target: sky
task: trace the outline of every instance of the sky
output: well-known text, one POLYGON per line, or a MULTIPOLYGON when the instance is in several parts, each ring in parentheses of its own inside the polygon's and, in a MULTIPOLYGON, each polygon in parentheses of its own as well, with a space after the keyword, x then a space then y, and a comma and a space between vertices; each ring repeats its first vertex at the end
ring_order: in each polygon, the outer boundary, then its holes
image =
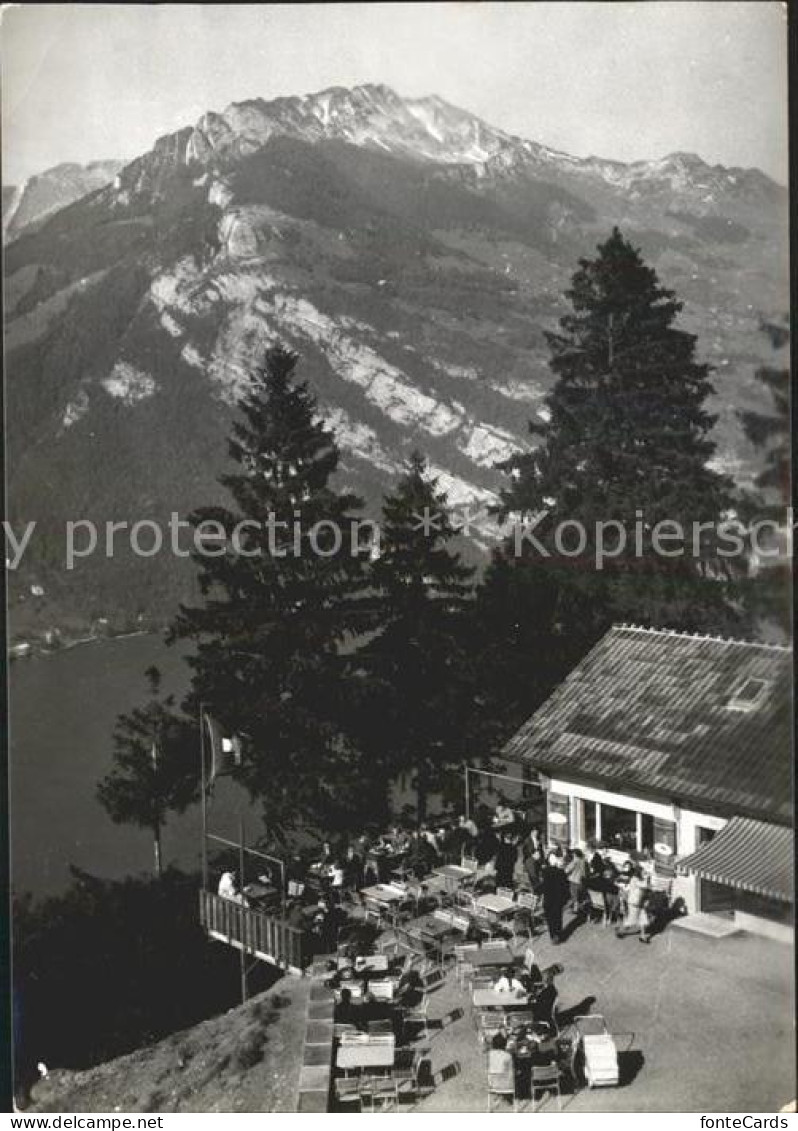
POLYGON ((578 156, 596 155, 625 161, 656 158, 677 150, 694 152, 712 163, 758 167, 785 184, 787 177, 787 73, 786 6, 773 0, 583 3, 461 2, 428 4, 190 5, 4 4, 0 32, 3 108, 3 183, 12 184, 61 162, 134 157, 150 149, 155 139, 233 101, 306 93, 334 85, 383 82, 407 97, 434 93, 504 129, 578 156))

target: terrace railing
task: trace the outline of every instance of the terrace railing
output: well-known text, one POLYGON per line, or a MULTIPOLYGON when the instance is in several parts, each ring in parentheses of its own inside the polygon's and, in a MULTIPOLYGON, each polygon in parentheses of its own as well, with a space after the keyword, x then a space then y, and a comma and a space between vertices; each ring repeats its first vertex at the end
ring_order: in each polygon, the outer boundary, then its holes
POLYGON ((199 891, 200 922, 209 936, 263 960, 295 973, 301 973, 303 952, 303 932, 282 920, 206 891, 199 891))

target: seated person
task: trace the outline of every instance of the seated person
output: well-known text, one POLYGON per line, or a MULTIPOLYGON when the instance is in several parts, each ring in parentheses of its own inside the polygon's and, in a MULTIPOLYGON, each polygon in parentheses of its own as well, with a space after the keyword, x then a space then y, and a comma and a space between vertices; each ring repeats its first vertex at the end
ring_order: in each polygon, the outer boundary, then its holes
POLYGON ((514 1081, 514 1064, 512 1054, 506 1050, 507 1041, 503 1033, 496 1033, 491 1042, 491 1047, 488 1053, 488 1072, 490 1076, 505 1077, 510 1081, 514 1081))
POLYGON ((218 890, 218 895, 223 898, 240 904, 244 906, 249 906, 248 902, 245 897, 239 889, 237 881, 237 872, 230 871, 223 873, 220 879, 218 890))
POLYGON ((302 903, 297 900, 291 900, 288 906, 286 918, 287 923, 292 927, 296 929, 304 929, 306 925, 305 911, 302 903))
POLYGON ((477 836, 478 832, 477 826, 473 819, 472 819, 463 815, 459 819, 458 826, 469 839, 473 839, 477 836))
POLYGON ((544 979, 544 985, 537 995, 533 1004, 533 1015, 536 1022, 545 1023, 553 1028, 556 1003, 558 992, 554 983, 554 976, 553 972, 547 972, 544 979))
POLYGON ((359 1027, 361 1023, 360 1010, 358 1006, 353 1003, 351 991, 345 987, 341 990, 340 997, 340 1001, 334 1006, 334 1022, 340 1024, 348 1024, 359 1027))
POLYGON ((497 826, 506 826, 514 823, 515 817, 513 811, 508 806, 501 802, 499 802, 496 807, 493 822, 497 826))
POLYGON ((419 828, 419 835, 431 848, 436 857, 439 854, 439 848, 437 838, 435 833, 429 829, 426 824, 421 824, 419 828))
POLYGON ((411 1008, 419 1005, 423 997, 423 986, 421 977, 417 969, 411 968, 402 974, 396 987, 395 994, 395 999, 398 1004, 406 1008, 411 1008))
POLYGON ((532 1050, 532 1065, 538 1067, 547 1066, 556 1061, 557 1055, 557 1043, 552 1029, 545 1025, 537 1024, 533 1035, 532 1050))
POLYGON ((494 988, 500 993, 514 993, 525 992, 525 988, 512 967, 508 967, 497 981, 494 988))

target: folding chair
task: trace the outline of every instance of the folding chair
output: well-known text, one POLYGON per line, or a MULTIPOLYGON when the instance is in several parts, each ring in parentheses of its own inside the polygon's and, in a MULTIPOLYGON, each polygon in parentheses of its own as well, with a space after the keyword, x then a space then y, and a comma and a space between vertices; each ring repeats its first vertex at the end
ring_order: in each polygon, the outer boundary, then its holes
POLYGON ((498 896, 512 900, 515 900, 515 892, 513 888, 501 887, 497 887, 496 892, 498 896))
POLYGON ((393 1027, 390 1019, 380 1019, 367 1022, 367 1032, 369 1036, 389 1034, 393 1034, 393 1027))
POLYGON ((473 973, 473 968, 469 962, 469 956, 479 950, 478 944, 459 944, 454 946, 455 968, 455 974, 459 990, 464 990, 466 978, 469 973, 473 973))
POLYGON ((391 1076, 379 1078, 374 1076, 371 1086, 371 1108, 373 1112, 378 1103, 383 1111, 392 1106, 397 1109, 399 1100, 398 1089, 398 1082, 391 1076))
POLYGON ((589 903, 589 915, 592 921, 599 922, 605 927, 608 925, 608 917, 607 906, 604 893, 588 888, 587 892, 589 903))
POLYGON ((365 918, 367 922, 371 920, 375 921, 378 926, 382 926, 383 918, 385 910, 381 904, 374 900, 367 898, 365 901, 365 918))
POLYGON ((494 1110, 493 1101, 495 1097, 505 1098, 510 1097, 513 1111, 517 1111, 517 1101, 515 1085, 515 1075, 512 1064, 512 1057, 509 1058, 509 1066, 505 1071, 495 1072, 490 1070, 490 1052, 488 1058, 488 1069, 487 1073, 488 1083, 488 1113, 494 1110))
POLYGON ((557 1099, 558 1111, 561 1111, 560 1070, 556 1062, 546 1066, 532 1066, 531 1075, 531 1103, 533 1112, 537 1110, 535 1105, 536 1095, 541 1092, 547 1092, 556 1093, 557 1099))
POLYGON ((362 1107, 362 1100, 360 1090, 361 1085, 359 1078, 336 1078, 334 1082, 335 1097, 338 1103, 344 1104, 351 1103, 358 1103, 362 1107))
POLYGON ((428 994, 424 991, 421 1002, 414 1006, 404 1008, 402 1015, 402 1028, 404 1033, 408 1025, 422 1025, 425 1038, 429 1038, 428 1018, 429 1000, 428 994))
POLYGON ((393 1001, 394 993, 393 981, 389 980, 369 981, 369 989, 376 1001, 388 1002, 393 1001))
POLYGON ((534 937, 534 929, 532 912, 527 908, 519 908, 514 914, 510 925, 512 932, 512 944, 514 945, 523 939, 532 940, 534 937))

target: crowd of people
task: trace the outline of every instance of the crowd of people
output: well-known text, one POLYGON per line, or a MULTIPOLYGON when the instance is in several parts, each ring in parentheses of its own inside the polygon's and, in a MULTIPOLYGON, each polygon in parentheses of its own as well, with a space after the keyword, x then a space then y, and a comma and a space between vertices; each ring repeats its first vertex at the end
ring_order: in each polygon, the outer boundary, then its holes
MULTIPOLYGON (((437 899, 426 895, 423 882, 439 865, 468 862, 476 870, 478 888, 526 889, 539 895, 551 942, 557 946, 564 940, 563 917, 568 906, 574 915, 585 915, 597 906, 590 893, 599 893, 607 921, 618 922, 617 935, 637 934, 641 942, 648 943, 653 919, 650 895, 640 864, 629 859, 618 868, 602 846, 572 847, 545 840, 540 827, 531 824, 520 814, 501 801, 492 813, 483 806, 477 817, 461 815, 408 828, 395 825, 383 833, 359 835, 336 844, 326 840, 312 858, 295 854, 276 883, 272 874, 258 876, 289 924, 310 934, 311 949, 317 953, 333 949, 352 908, 362 901, 362 890, 398 879, 420 881, 423 893, 415 906, 419 915, 435 907, 437 899)), ((248 906, 248 888, 240 888, 235 872, 224 872, 217 894, 248 906)))

